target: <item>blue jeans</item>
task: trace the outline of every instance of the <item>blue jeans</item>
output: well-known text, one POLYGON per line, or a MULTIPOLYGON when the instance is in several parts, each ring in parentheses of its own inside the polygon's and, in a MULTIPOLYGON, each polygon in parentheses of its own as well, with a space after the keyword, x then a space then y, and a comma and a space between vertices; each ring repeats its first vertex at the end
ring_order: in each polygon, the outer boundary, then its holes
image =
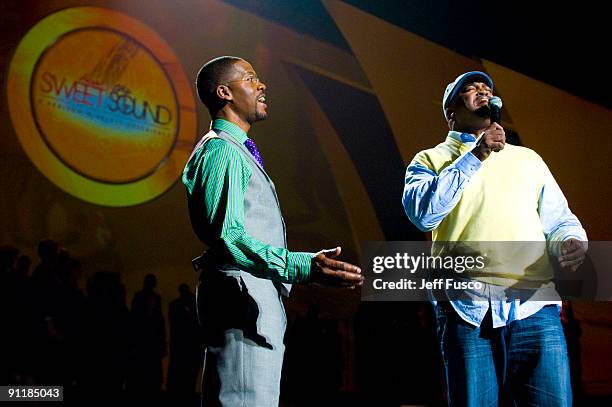
POLYGON ((515 406, 571 406, 572 398, 567 351, 558 309, 555 305, 545 307, 535 314, 522 320, 514 321, 504 327, 492 328, 491 317, 488 313, 480 327, 476 327, 462 320, 449 304, 440 303, 436 308, 437 330, 440 347, 445 368, 449 406, 497 406, 509 399, 515 406))

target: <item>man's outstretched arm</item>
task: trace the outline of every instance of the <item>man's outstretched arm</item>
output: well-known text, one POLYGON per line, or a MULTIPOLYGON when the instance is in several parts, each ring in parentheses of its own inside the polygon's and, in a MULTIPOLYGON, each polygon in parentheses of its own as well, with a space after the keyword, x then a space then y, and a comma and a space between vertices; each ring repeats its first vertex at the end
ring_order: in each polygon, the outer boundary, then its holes
MULTIPOLYGON (((194 192, 196 188, 201 189, 201 204, 206 218, 220 245, 211 249, 217 254, 221 249, 224 260, 256 276, 286 283, 303 283, 313 281, 329 285, 353 286, 360 284, 362 279, 359 268, 344 262, 332 259, 329 252, 322 251, 317 253, 299 252, 292 252, 284 248, 271 246, 248 235, 244 227, 244 199, 251 174, 251 168, 239 152, 222 140, 212 140, 193 165, 198 169, 191 174, 196 180, 191 184, 194 192)), ((190 173, 186 171, 183 181, 189 190, 188 180, 190 173)))

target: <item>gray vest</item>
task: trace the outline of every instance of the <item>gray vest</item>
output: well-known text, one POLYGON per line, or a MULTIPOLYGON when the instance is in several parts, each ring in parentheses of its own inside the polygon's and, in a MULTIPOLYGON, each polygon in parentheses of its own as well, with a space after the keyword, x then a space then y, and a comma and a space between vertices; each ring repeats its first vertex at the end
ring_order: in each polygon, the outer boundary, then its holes
MULTIPOLYGON (((260 165, 245 146, 236 141, 232 136, 222 131, 216 131, 218 137, 235 146, 247 160, 251 166, 252 172, 244 200, 244 225, 246 233, 255 239, 272 246, 286 248, 286 229, 274 184, 260 165)), ((255 277, 246 271, 241 271, 241 276, 249 291, 257 291, 272 283, 282 295, 288 296, 292 285, 255 277)))

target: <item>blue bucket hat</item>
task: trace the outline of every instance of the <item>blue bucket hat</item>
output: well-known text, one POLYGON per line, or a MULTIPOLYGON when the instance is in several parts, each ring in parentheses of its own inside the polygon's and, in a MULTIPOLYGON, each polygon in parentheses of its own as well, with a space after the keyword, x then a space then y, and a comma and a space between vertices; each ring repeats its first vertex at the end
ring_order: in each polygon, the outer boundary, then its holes
POLYGON ((449 106, 455 97, 464 85, 469 82, 473 82, 475 78, 476 79, 481 79, 485 83, 493 90, 493 81, 490 76, 483 72, 479 71, 472 71, 461 74, 454 81, 448 84, 445 90, 442 101, 442 108, 444 116, 448 121, 448 117, 446 115, 446 110, 449 106))

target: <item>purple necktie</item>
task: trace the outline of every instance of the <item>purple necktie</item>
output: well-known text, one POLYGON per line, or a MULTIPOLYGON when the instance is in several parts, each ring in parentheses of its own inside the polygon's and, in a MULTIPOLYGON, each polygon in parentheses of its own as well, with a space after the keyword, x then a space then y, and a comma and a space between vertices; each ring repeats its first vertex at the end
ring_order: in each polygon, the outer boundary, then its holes
POLYGON ((257 148, 255 143, 252 139, 248 138, 247 139, 244 143, 247 148, 253 156, 255 159, 261 166, 263 169, 263 161, 261 156, 257 148))

